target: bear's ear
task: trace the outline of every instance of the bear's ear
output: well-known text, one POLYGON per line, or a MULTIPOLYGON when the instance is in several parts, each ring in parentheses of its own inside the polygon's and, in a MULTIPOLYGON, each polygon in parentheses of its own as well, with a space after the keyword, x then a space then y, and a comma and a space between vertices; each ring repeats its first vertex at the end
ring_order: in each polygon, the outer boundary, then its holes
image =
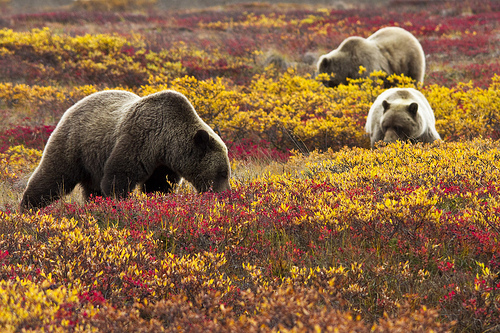
POLYGON ((194 142, 196 146, 203 150, 206 150, 209 144, 209 140, 210 138, 208 132, 202 129, 198 130, 194 137, 194 142))
POLYGON ((319 66, 320 70, 325 70, 329 68, 330 63, 330 59, 329 59, 326 57, 325 57, 321 59, 320 64, 319 66))
POLYGON ((408 106, 408 110, 411 115, 414 116, 417 114, 418 108, 418 104, 414 102, 412 103, 408 106))
POLYGON ((384 111, 383 110, 384 114, 390 107, 390 103, 388 103, 385 99, 382 103, 382 104, 384 111))

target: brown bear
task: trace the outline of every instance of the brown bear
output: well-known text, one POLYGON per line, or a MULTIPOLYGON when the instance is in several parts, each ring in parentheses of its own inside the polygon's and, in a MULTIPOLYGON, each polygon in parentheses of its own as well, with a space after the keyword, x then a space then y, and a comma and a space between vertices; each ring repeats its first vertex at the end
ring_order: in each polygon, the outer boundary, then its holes
POLYGON ((427 100, 422 93, 415 89, 411 88, 393 88, 385 91, 379 95, 371 107, 368 114, 365 129, 371 138, 372 149, 377 141, 392 142, 399 140, 408 140, 412 142, 420 142, 429 143, 441 138, 435 128, 435 120, 434 113, 427 100))
POLYGON ((372 72, 381 70, 389 75, 393 74, 404 75, 409 77, 423 84, 425 68, 425 56, 421 45, 417 39, 409 32, 404 29, 397 27, 387 27, 379 30, 366 39, 364 38, 355 36, 349 37, 342 42, 338 48, 320 57, 317 63, 317 74, 326 73, 330 75, 330 80, 323 83, 328 87, 335 87, 341 84, 347 84, 347 78, 355 79, 368 77, 372 72), (360 74, 360 66, 366 67, 366 71, 360 74))
POLYGON ((158 191, 164 193, 170 192, 173 184, 177 183, 183 178, 190 182, 200 192, 211 190, 218 192, 229 190, 230 166, 227 147, 218 135, 200 118, 191 104, 185 96, 175 91, 165 90, 142 98, 130 92, 115 90, 109 90, 92 94, 79 101, 65 112, 47 143, 40 163, 29 180, 20 205, 22 210, 30 208, 41 208, 73 190, 77 184, 82 185, 86 199, 92 194, 106 196, 124 197, 137 186, 147 193, 158 191))

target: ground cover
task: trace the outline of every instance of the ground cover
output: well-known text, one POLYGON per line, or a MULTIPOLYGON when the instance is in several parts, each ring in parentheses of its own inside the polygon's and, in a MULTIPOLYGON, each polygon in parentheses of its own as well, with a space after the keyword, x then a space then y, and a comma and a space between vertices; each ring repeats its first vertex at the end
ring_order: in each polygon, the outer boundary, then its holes
MULTIPOLYGON (((497 2, 482 1, 407 7, 339 10, 312 6, 258 5, 230 6, 204 10, 157 12, 92 13, 80 10, 22 15, 3 14, 0 35, 0 323, 2 331, 274 331, 339 331, 374 332, 419 331, 493 332, 500 329, 500 208, 499 193, 500 79, 499 74, 500 14, 497 2), (167 88, 184 92, 204 120, 217 130, 230 147, 233 191, 222 194, 195 194, 187 184, 170 196, 135 194, 121 201, 98 197, 84 204, 76 193, 38 212, 20 214, 16 208, 28 177, 39 161, 45 142, 65 110, 79 99, 102 89, 126 89, 144 95, 167 88), (351 34, 366 36, 387 25, 400 25, 415 34, 425 49, 428 68, 424 85, 419 88, 433 107, 443 141, 429 145, 398 143, 371 150, 363 128, 368 108, 382 90, 382 73, 331 90, 314 78, 314 59, 351 34)), ((415 86, 407 77, 392 77, 399 86, 415 86)))

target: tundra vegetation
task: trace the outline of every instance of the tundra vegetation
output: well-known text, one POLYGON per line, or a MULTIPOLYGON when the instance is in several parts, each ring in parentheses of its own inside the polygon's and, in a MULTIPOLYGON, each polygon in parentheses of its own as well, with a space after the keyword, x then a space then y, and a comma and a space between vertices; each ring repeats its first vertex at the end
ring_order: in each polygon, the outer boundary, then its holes
MULTIPOLYGON (((480 332, 500 330, 500 75, 500 4, 496 1, 427 2, 421 8, 398 0, 388 8, 332 8, 308 5, 236 5, 199 10, 143 11, 128 7, 129 1, 107 1, 108 8, 91 7, 105 2, 97 1, 59 11, 21 14, 2 11, 0 37, 0 322, 1 331, 206 332, 307 332, 311 331, 366 332, 480 332), (228 145, 232 167, 232 192, 198 194, 186 184, 170 195, 135 194, 124 200, 96 197, 85 203, 77 192, 41 210, 22 214, 17 210, 25 183, 41 158, 43 147, 63 112, 82 97, 104 89, 126 89, 142 96, 165 89, 174 89, 186 95, 202 118, 217 131, 228 145), (384 26, 402 26, 418 38, 426 54, 427 70, 422 90, 436 114, 436 129, 444 140, 426 144, 399 142, 371 149, 364 127, 369 107, 383 90, 383 80, 392 80, 400 87, 416 87, 409 78, 378 74, 329 89, 314 74, 314 60, 352 34, 366 37, 384 26), (117 3, 121 12, 105 11, 117 3)), ((151 10, 155 2, 145 1, 151 10)))

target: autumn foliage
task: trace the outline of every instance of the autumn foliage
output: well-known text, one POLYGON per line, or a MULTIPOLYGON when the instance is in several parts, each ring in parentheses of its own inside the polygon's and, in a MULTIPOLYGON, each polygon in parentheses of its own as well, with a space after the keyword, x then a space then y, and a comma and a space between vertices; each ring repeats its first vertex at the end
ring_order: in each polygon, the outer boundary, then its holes
POLYGON ((91 2, 79 1, 75 10, 24 15, 4 13, 0 19, 5 23, 0 35, 0 331, 203 332, 352 332, 494 332, 500 329, 500 75, 499 59, 500 9, 496 1, 441 2, 421 8, 394 1, 394 11, 381 8, 340 9, 290 5, 257 5, 227 6, 204 10, 140 12, 120 1, 94 2, 94 6, 122 4, 125 8, 93 8, 91 2), (200 115, 228 144, 233 176, 231 192, 197 194, 185 183, 170 195, 146 195, 135 192, 125 200, 97 197, 83 203, 78 191, 42 210, 21 214, 17 209, 27 179, 41 158, 44 145, 64 111, 80 99, 102 89, 127 89, 142 96, 172 88, 186 95, 200 115), (348 35, 368 36, 379 28, 392 25, 402 26, 418 37, 428 57, 425 84, 419 87, 435 111, 437 130, 444 140, 428 145, 400 142, 371 149, 364 128, 367 112, 375 98, 384 90, 383 79, 392 80, 402 87, 416 87, 410 79, 378 73, 333 89, 324 87, 314 73, 314 57, 335 47, 348 35))

